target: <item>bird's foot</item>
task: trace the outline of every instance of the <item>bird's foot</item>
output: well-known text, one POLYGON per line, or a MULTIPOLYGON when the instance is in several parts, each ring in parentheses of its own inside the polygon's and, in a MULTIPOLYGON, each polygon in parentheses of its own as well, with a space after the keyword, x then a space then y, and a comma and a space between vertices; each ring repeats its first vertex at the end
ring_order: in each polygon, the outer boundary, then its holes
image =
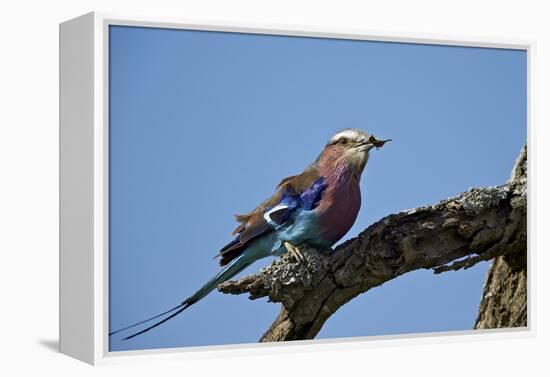
POLYGON ((284 242, 284 245, 285 247, 298 262, 303 262, 304 258, 303 254, 301 252, 298 247, 295 246, 288 242, 284 242))

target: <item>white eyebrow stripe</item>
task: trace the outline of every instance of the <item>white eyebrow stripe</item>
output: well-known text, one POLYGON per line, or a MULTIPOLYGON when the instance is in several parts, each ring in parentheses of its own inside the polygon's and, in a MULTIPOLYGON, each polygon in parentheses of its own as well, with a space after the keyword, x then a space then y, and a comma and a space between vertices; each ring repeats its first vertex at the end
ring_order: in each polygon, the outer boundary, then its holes
POLYGON ((358 130, 352 129, 345 129, 332 137, 331 142, 337 141, 339 139, 343 137, 349 138, 350 139, 355 139, 366 138, 366 134, 363 132, 358 130))

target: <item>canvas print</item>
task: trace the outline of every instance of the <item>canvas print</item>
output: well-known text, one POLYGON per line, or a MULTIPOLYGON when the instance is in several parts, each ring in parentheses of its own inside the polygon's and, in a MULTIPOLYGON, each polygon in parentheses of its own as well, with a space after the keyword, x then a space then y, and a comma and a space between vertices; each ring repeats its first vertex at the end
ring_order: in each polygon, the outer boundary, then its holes
POLYGON ((527 51, 516 49, 493 48, 127 26, 109 26, 109 351, 120 351, 288 341, 527 327, 527 51))

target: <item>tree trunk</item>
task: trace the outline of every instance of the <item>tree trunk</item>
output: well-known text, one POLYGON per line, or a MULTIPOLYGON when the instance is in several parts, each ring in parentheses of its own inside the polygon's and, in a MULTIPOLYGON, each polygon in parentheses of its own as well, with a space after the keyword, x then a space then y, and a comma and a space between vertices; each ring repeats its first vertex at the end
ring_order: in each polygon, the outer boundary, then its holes
POLYGON ((305 245, 299 246, 305 259, 299 262, 289 252, 258 273, 238 280, 225 282, 218 287, 221 292, 235 294, 249 293, 251 299, 267 296, 271 302, 280 302, 282 307, 278 317, 259 341, 265 342, 314 338, 328 318, 339 308, 358 295, 410 271, 421 269, 431 269, 436 273, 471 267, 479 262, 496 258, 487 282, 476 327, 510 326, 523 321, 526 316, 521 314, 526 308, 525 271, 522 275, 526 249, 527 178, 526 147, 524 147, 510 180, 503 186, 473 189, 438 203, 386 216, 334 250, 317 250, 305 245))
MULTIPOLYGON (((489 270, 474 328, 479 329, 516 327, 527 327, 527 256, 526 243, 524 248, 518 249, 515 253, 495 258, 489 270)), ((527 153, 524 147, 512 173, 510 181, 524 179, 526 185, 527 173, 527 153)))

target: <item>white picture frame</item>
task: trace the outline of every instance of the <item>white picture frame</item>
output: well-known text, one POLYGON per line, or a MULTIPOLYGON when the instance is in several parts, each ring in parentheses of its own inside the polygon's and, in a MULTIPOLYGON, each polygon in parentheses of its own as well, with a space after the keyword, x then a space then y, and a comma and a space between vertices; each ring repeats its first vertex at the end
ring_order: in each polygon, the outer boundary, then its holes
MULTIPOLYGON (((106 13, 92 12, 60 24, 60 352, 91 364, 106 364, 150 359, 225 356, 233 355, 294 352, 297 347, 304 347, 309 350, 380 346, 389 342, 410 343, 460 341, 476 339, 480 335, 497 338, 534 336, 533 310, 529 310, 529 328, 516 329, 464 331, 460 337, 443 333, 431 334, 366 337, 281 343, 196 347, 158 350, 109 352, 108 347, 108 212, 108 163, 109 159, 108 120, 108 31, 110 25, 124 25, 181 29, 315 37, 461 46, 517 49, 526 51, 528 59, 528 131, 531 127, 532 57, 535 42, 522 40, 502 40, 393 33, 382 33, 363 30, 330 29, 306 26, 262 25, 231 23, 210 23, 154 17, 139 17, 106 13)), ((533 281, 533 253, 529 252, 529 282, 533 281)), ((530 288, 528 302, 532 309, 533 296, 530 288)))

